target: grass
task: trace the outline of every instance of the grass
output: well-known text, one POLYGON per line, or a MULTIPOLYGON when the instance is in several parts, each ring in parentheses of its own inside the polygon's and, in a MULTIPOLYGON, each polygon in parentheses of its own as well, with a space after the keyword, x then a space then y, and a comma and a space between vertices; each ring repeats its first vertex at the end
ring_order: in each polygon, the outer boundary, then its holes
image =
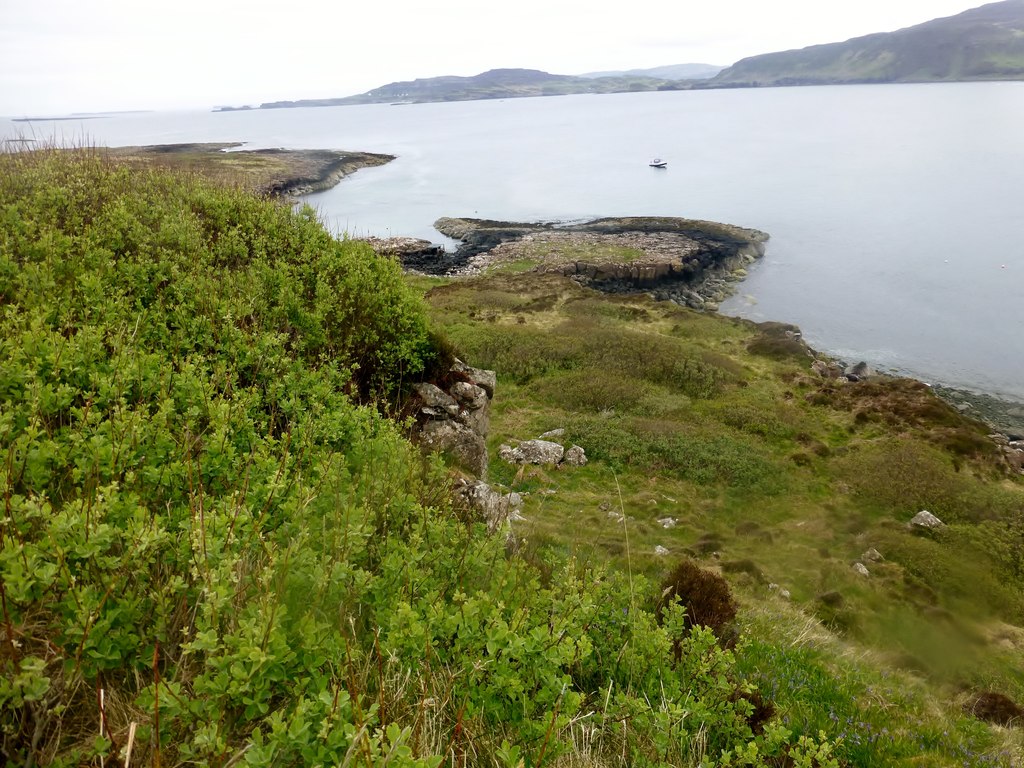
POLYGON ((681 555, 721 569, 744 600, 747 644, 739 657, 753 679, 760 680, 799 731, 824 731, 843 740, 848 765, 953 765, 1012 764, 1021 757, 1021 740, 962 714, 960 692, 992 689, 1024 701, 1022 574, 1024 491, 1020 478, 1008 474, 983 425, 964 417, 916 382, 892 379, 839 386, 812 374, 807 349, 784 327, 702 314, 637 295, 605 295, 552 275, 520 274, 507 263, 500 273, 434 286, 424 291, 433 320, 469 360, 498 372, 499 386, 493 405, 490 446, 565 427, 564 442, 582 445, 591 461, 585 468, 513 468, 493 459, 491 480, 526 494, 524 521, 516 529, 534 548, 564 552, 594 563, 609 562, 658 582, 681 555), (904 524, 923 507, 949 523, 935 538, 916 536, 904 524), (868 564, 868 578, 851 567, 872 546, 881 551, 885 561, 868 564), (793 597, 790 605, 773 598, 782 588, 793 597), (798 627, 804 640, 779 640, 798 627))

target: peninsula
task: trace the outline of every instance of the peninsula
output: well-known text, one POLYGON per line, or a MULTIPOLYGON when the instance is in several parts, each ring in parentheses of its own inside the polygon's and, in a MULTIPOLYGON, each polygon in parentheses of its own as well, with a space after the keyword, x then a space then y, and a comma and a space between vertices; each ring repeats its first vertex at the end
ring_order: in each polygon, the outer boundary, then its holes
POLYGON ((245 150, 240 142, 224 143, 190 143, 102 148, 97 150, 118 160, 135 165, 158 167, 176 171, 194 172, 268 196, 296 196, 325 190, 334 186, 343 178, 361 168, 382 165, 394 159, 394 155, 319 149, 282 149, 278 148, 245 150))

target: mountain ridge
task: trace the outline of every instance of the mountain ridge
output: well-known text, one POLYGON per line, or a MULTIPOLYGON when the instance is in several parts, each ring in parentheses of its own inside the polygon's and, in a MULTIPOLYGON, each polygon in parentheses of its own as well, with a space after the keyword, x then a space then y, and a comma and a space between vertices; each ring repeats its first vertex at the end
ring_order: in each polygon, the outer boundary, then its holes
POLYGON ((978 7, 953 16, 936 19, 892 32, 869 34, 844 41, 748 57, 727 68, 709 81, 696 86, 704 88, 834 84, 919 82, 1024 79, 1024 0, 1004 0, 978 7))
POLYGON ((444 76, 392 82, 363 93, 346 97, 261 103, 260 109, 323 106, 336 106, 379 103, 412 103, 511 98, 535 96, 663 90, 680 88, 679 82, 668 79, 639 75, 608 76, 592 78, 548 73, 540 70, 521 68, 502 68, 488 70, 473 76, 444 76))
MULTIPOLYGON (((1007 80, 1024 80, 1024 0, 1004 0, 976 7, 953 16, 938 18, 891 32, 880 32, 835 42, 747 57, 711 76, 712 65, 685 64, 621 71, 604 71, 573 75, 555 74, 528 68, 495 68, 472 76, 443 76, 391 82, 357 95, 332 98, 273 101, 258 105, 262 109, 391 103, 395 104, 513 98, 558 95, 775 86, 1007 80)), ((253 107, 219 107, 214 111, 229 111, 253 107)))

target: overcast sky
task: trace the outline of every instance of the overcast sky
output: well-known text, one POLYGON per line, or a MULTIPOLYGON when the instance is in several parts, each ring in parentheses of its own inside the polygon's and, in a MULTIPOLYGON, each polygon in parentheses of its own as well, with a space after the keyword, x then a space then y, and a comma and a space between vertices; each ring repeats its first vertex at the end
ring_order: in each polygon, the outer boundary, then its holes
POLYGON ((838 41, 873 32, 893 30, 981 5, 981 0, 859 0, 839 5, 821 0, 632 0, 626 3, 531 0, 498 3, 491 0, 307 0, 303 2, 243 0, 0 0, 0 115, 19 116, 107 110, 200 108, 277 100, 350 96, 393 81, 445 75, 471 75, 497 67, 523 67, 563 74, 697 62, 727 65, 749 55, 838 41))

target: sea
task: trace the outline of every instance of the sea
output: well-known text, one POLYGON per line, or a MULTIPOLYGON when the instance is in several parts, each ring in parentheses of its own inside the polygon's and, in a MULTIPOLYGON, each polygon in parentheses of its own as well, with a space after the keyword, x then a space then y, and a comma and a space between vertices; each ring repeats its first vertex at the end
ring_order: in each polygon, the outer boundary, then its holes
POLYGON ((945 385, 1024 402, 1024 82, 994 82, 745 89, 586 95, 461 102, 234 111, 153 112, 25 122, 0 119, 0 138, 114 146, 188 142, 244 142, 244 148, 324 148, 390 153, 398 158, 385 166, 360 170, 332 189, 305 198, 338 234, 420 237, 445 243, 431 224, 441 216, 533 221, 578 221, 604 216, 661 215, 722 221, 770 233, 767 252, 720 310, 725 314, 797 324, 812 347, 841 359, 945 385), (668 161, 664 170, 648 166, 654 156, 668 161))

